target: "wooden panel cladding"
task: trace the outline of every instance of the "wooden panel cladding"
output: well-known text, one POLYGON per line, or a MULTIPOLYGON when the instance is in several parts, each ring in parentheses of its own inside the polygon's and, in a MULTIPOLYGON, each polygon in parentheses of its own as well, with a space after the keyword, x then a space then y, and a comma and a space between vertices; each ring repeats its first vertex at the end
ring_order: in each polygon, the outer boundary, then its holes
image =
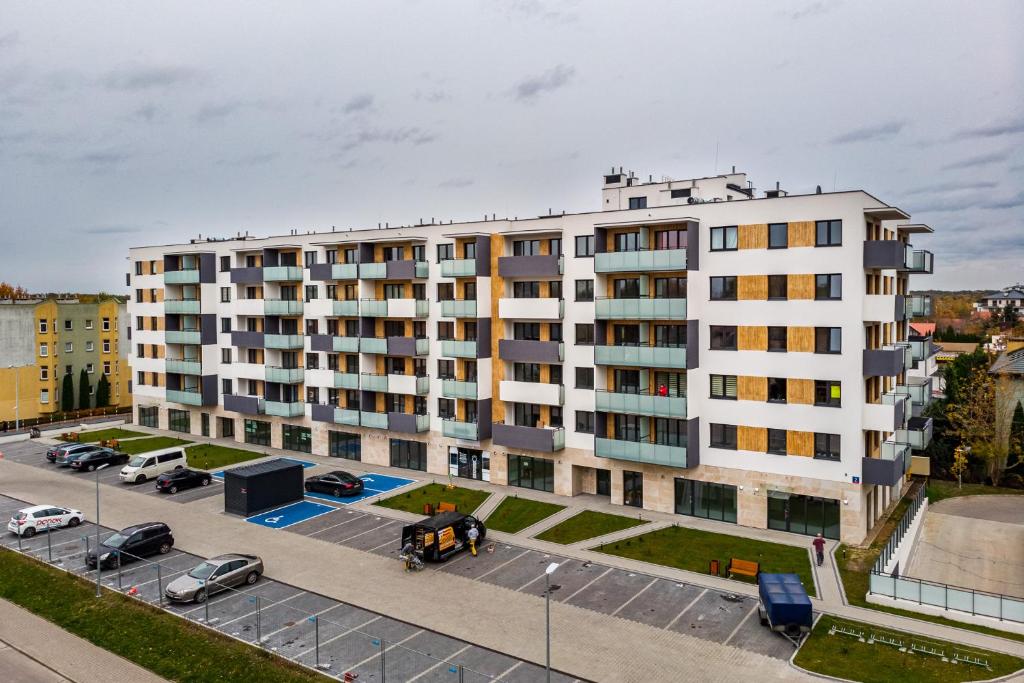
POLYGON ((490 235, 491 308, 490 315, 494 323, 491 330, 492 386, 492 419, 496 422, 505 422, 505 407, 503 402, 498 399, 500 392, 500 383, 504 378, 504 363, 499 360, 498 344, 504 335, 505 322, 498 316, 498 305, 500 298, 504 296, 505 280, 499 274, 499 257, 504 254, 505 243, 502 235, 490 235))
POLYGON ((767 326, 739 326, 737 332, 737 346, 738 350, 746 350, 767 351, 767 326))
POLYGON ((813 457, 814 451, 814 432, 791 431, 787 431, 786 437, 787 455, 809 457, 813 457))
POLYGON ((737 379, 737 398, 740 400, 767 401, 767 377, 747 376, 739 376, 737 379))
POLYGON ((737 298, 741 300, 767 300, 768 296, 768 275, 740 275, 737 279, 737 298))
POLYGON ((767 224, 738 225, 738 249, 766 249, 768 246, 768 231, 767 224))
POLYGON ((753 427, 741 425, 737 427, 737 449, 746 451, 767 452, 767 429, 762 427, 753 427))
POLYGON ((792 404, 807 404, 809 405, 814 403, 814 380, 789 378, 787 381, 787 403, 792 404))
POLYGON ((813 300, 815 297, 815 276, 812 274, 789 274, 787 278, 787 298, 793 300, 813 300))
POLYGON ((789 222, 787 231, 788 237, 788 247, 813 247, 815 244, 815 221, 801 221, 799 222, 789 222))
POLYGON ((787 350, 790 352, 806 352, 810 353, 814 352, 815 336, 815 331, 813 327, 791 327, 787 327, 787 350))

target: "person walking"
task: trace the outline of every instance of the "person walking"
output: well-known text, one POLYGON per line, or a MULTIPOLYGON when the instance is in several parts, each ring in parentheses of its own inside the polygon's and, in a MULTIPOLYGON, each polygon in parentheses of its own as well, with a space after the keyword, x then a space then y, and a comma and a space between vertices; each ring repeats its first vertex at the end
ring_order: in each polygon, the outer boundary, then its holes
POLYGON ((818 566, 822 566, 824 561, 824 554, 825 540, 820 532, 818 533, 812 543, 816 551, 817 562, 818 566))
POLYGON ((471 524, 467 532, 467 537, 471 553, 474 557, 477 556, 477 549, 476 545, 479 535, 479 531, 475 524, 471 524))

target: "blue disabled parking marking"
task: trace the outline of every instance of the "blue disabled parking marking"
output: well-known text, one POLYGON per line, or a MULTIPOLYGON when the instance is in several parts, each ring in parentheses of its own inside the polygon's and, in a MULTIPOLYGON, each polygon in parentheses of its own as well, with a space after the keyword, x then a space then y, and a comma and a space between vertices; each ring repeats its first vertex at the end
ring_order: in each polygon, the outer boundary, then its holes
POLYGON ((246 518, 248 522, 272 528, 284 528, 331 512, 336 509, 327 505, 303 500, 286 506, 246 518))
POLYGON ((418 480, 379 474, 370 474, 359 477, 364 483, 364 490, 359 495, 347 497, 335 497, 327 494, 307 492, 305 497, 328 501, 345 505, 356 503, 366 499, 378 496, 416 482, 418 480))

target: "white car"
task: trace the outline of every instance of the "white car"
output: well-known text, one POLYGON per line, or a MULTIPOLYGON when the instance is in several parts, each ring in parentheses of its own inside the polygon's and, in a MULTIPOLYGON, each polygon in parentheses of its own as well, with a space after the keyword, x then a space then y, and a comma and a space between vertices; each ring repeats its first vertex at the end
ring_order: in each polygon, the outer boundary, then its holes
POLYGON ((26 538, 34 536, 37 532, 60 527, 75 527, 85 520, 85 516, 83 512, 77 510, 48 505, 40 505, 21 509, 13 515, 8 525, 8 530, 26 538))

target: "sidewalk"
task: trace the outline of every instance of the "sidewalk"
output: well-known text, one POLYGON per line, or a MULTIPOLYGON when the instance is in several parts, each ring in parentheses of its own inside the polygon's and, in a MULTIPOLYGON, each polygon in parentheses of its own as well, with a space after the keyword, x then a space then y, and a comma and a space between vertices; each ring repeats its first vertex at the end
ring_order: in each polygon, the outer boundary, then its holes
POLYGON ((104 649, 98 647, 10 602, 0 599, 0 643, 5 643, 20 655, 16 657, 0 648, 0 673, 6 681, 43 681, 86 683, 101 681, 108 683, 159 683, 166 680, 149 671, 104 649))

